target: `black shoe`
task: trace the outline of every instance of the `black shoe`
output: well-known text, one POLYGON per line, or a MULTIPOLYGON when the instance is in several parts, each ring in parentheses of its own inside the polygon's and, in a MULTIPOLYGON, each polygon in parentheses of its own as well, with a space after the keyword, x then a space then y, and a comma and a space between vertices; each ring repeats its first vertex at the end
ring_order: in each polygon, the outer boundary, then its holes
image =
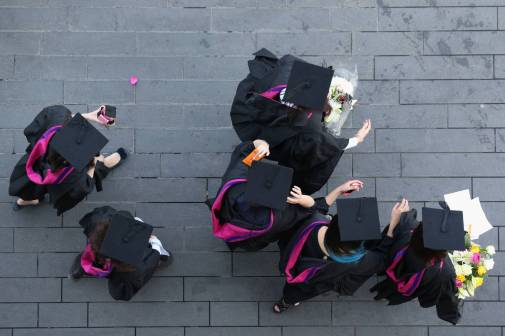
POLYGON ((35 204, 30 204, 22 205, 18 204, 17 199, 14 203, 12 207, 13 211, 17 212, 23 210, 24 208, 36 206, 40 204, 44 199, 44 197, 42 197, 39 199, 39 203, 35 204))
POLYGON ((85 273, 82 267, 81 266, 81 258, 82 252, 75 257, 69 273, 69 277, 75 280, 81 279, 85 274, 85 273))
POLYGON ((173 256, 171 252, 167 250, 164 250, 169 254, 165 255, 160 255, 160 261, 161 261, 163 266, 167 266, 171 264, 172 264, 173 260, 173 256))
POLYGON ((124 148, 120 147, 114 152, 117 153, 120 155, 120 160, 117 164, 110 168, 113 169, 114 169, 118 167, 123 164, 124 160, 128 157, 128 153, 124 148))

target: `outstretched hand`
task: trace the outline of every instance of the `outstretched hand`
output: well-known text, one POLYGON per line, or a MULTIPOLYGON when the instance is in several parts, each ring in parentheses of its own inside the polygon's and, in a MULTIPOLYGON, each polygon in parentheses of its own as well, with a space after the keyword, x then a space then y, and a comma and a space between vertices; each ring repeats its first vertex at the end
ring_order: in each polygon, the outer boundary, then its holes
POLYGON ((364 186, 364 182, 363 182, 359 180, 349 180, 338 187, 340 194, 348 194, 352 192, 361 190, 364 186))
POLYGON ((363 123, 362 127, 359 129, 355 136, 358 142, 358 143, 362 143, 368 135, 372 128, 371 120, 370 119, 366 119, 363 123))
POLYGON ((287 199, 287 203, 292 204, 296 204, 301 206, 305 208, 311 208, 315 203, 314 199, 310 196, 308 195, 304 195, 301 190, 298 186, 294 186, 291 191, 290 194, 287 199))
POLYGON ((393 232, 396 227, 400 222, 401 214, 410 210, 409 205, 409 203, 407 199, 403 198, 402 201, 395 204, 391 212, 391 216, 388 233, 388 236, 392 237, 393 236, 393 232))

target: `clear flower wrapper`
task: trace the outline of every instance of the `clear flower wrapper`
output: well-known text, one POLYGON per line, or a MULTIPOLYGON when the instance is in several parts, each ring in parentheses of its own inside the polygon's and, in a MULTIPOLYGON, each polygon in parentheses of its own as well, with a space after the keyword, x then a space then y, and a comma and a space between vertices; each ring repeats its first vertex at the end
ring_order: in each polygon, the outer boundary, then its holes
POLYGON ((335 70, 328 96, 329 103, 332 109, 330 113, 324 117, 324 123, 327 131, 334 136, 340 136, 341 130, 354 106, 358 102, 353 97, 358 84, 358 76, 357 69, 352 72, 346 69, 340 68, 335 70))

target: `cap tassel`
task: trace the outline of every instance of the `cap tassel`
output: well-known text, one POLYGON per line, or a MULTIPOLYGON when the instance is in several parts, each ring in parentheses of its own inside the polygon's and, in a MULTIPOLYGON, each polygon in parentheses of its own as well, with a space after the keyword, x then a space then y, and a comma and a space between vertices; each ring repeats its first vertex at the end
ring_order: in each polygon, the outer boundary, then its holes
POLYGON ((443 219, 441 225, 441 231, 442 233, 446 233, 447 231, 447 225, 448 219, 450 212, 450 210, 448 209, 444 209, 444 214, 443 219))
POLYGON ((357 215, 356 220, 358 222, 362 222, 362 214, 361 214, 363 206, 364 199, 362 198, 361 198, 359 203, 357 215))

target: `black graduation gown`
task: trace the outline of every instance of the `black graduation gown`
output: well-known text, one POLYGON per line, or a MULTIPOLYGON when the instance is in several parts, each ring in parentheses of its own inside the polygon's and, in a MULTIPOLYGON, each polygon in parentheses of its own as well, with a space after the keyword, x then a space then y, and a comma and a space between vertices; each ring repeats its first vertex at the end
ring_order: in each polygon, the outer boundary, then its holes
POLYGON ((293 277, 299 278, 297 283, 291 283, 287 280, 283 290, 283 298, 286 303, 292 304, 310 299, 324 293, 332 290, 341 295, 353 295, 359 287, 377 272, 384 270, 386 258, 393 239, 386 236, 381 241, 371 241, 364 244, 368 252, 356 263, 339 263, 332 260, 323 258, 324 254, 320 249, 317 237, 317 232, 323 225, 329 225, 330 221, 324 216, 316 214, 306 221, 291 238, 279 243, 281 253, 279 267, 281 274, 287 277, 289 259, 294 259, 294 264, 289 271, 293 277), (296 257, 295 249, 303 244, 300 254, 296 257), (303 242, 303 235, 307 235, 307 239, 303 242))
POLYGON ((286 55, 279 59, 269 51, 264 48, 255 53, 255 59, 248 61, 250 72, 246 78, 239 83, 231 110, 231 119, 235 130, 242 141, 251 141, 257 139, 262 139, 270 143, 271 159, 294 169, 294 184, 299 185, 306 194, 311 194, 319 190, 328 180, 348 144, 348 138, 336 138, 324 130, 321 111, 313 111, 309 119, 307 113, 295 108, 291 108, 277 101, 263 97, 259 94, 279 84, 287 84, 291 68, 295 60, 302 60, 291 55, 286 55))
MULTIPOLYGON (((418 288, 411 296, 405 296, 398 292, 393 282, 387 277, 382 281, 373 287, 370 291, 377 292, 376 299, 387 299, 390 305, 397 305, 417 298, 421 306, 424 308, 436 306, 437 314, 439 318, 453 324, 457 323, 461 316, 459 309, 460 300, 456 297, 457 291, 455 284, 455 271, 449 257, 445 257, 442 269, 437 261, 433 266, 428 267, 418 288)), ((398 238, 393 245, 388 256, 387 267, 391 264, 397 251, 404 247, 409 243, 412 232, 419 224, 416 218, 417 213, 415 209, 402 215, 400 224, 395 229, 395 236, 398 235, 398 238)), ((422 270, 425 266, 425 262, 408 249, 405 256, 395 269, 396 276, 400 278, 411 275, 422 270)))
MULTIPOLYGON (((135 266, 135 270, 130 272, 118 271, 114 269, 108 277, 108 286, 110 295, 115 299, 128 301, 151 279, 158 265, 160 258, 160 254, 155 250, 146 245, 142 263, 135 266)), ((79 223, 84 230, 84 233, 88 239, 94 231, 96 223, 102 220, 110 220, 117 212, 130 217, 134 217, 129 212, 123 211, 118 211, 113 208, 108 206, 96 208, 81 219, 79 223)))
MULTIPOLYGON (((45 107, 24 130, 24 134, 29 144, 26 149, 26 153, 18 162, 14 168, 10 178, 9 191, 9 195, 19 197, 25 200, 29 200, 42 199, 46 193, 49 193, 50 200, 59 215, 72 208, 81 201, 97 186, 97 190, 101 191, 101 180, 105 178, 110 170, 103 163, 98 162, 95 168, 95 176, 92 178, 86 174, 87 168, 85 168, 81 171, 74 170, 62 183, 55 185, 39 185, 30 181, 26 173, 26 164, 33 147, 40 137, 50 128, 56 125, 62 125, 72 117, 71 111, 65 107, 60 105, 45 107)), ((38 163, 40 168, 45 165, 44 157, 38 163)))
MULTIPOLYGON (((270 243, 278 240, 284 235, 288 235, 290 230, 294 228, 305 219, 311 216, 316 210, 324 213, 328 211, 328 206, 323 198, 317 198, 315 206, 309 209, 296 205, 287 205, 284 210, 277 210, 264 207, 251 207, 241 200, 245 192, 247 181, 233 186, 226 191, 223 196, 220 210, 214 210, 214 214, 218 219, 220 223, 231 223, 234 225, 245 229, 257 231, 263 229, 268 225, 271 211, 273 211, 274 221, 271 227, 268 231, 256 236, 247 239, 235 241, 230 240, 225 240, 232 250, 238 247, 251 251, 256 251, 264 248, 270 243)), ((249 167, 241 162, 248 154, 254 150, 254 146, 252 142, 246 142, 239 145, 232 154, 230 163, 222 179, 222 185, 217 195, 223 192, 222 189, 228 182, 237 179, 246 179, 249 167)), ((217 201, 214 198, 212 205, 217 201)))

